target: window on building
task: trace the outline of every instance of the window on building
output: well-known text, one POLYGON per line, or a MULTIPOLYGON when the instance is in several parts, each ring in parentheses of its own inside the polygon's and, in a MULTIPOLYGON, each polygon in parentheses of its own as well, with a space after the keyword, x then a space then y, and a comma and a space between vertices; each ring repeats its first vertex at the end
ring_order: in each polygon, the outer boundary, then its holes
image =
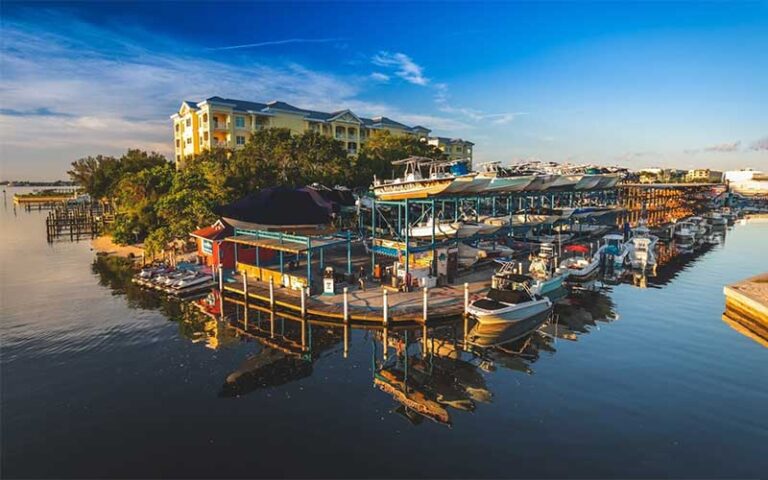
POLYGON ((357 143, 355 142, 349 142, 348 145, 348 151, 351 153, 356 153, 357 149, 357 143))
POLYGON ((209 135, 208 131, 204 131, 203 136, 204 141, 206 141, 206 143, 209 139, 209 135))
POLYGON ((181 155, 176 155, 176 161, 179 162, 181 161, 181 155))
POLYGON ((243 136, 236 136, 236 144, 239 145, 245 145, 245 137, 243 136))
POLYGON ((190 137, 189 137, 186 139, 186 143, 189 144, 193 143, 192 142, 192 138, 190 137))
POLYGON ((206 123, 208 122, 208 117, 207 113, 204 113, 202 117, 203 122, 206 123))
POLYGON ((187 127, 191 127, 191 118, 187 118, 185 123, 187 127))
POLYGON ((179 125, 178 121, 175 125, 175 129, 178 133, 180 127, 180 123, 179 125))
POLYGON ((344 134, 344 128, 342 127, 336 127, 335 132, 336 138, 343 138, 344 134))
POLYGON ((245 128, 245 118, 241 116, 236 116, 235 119, 235 124, 236 128, 245 128))
POLYGON ((176 141, 176 147, 179 148, 180 148, 181 144, 180 140, 178 138, 176 141))

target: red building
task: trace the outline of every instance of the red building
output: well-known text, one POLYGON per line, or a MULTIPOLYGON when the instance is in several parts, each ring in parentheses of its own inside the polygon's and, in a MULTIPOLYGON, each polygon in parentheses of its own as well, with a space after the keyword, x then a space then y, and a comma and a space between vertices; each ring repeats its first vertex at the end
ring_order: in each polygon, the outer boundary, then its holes
MULTIPOLYGON (((235 244, 230 242, 224 242, 225 238, 233 235, 234 229, 221 219, 212 225, 189 233, 197 242, 197 254, 200 264, 210 266, 213 270, 218 269, 220 265, 226 269, 235 269, 235 244)), ((256 263, 256 249, 240 245, 238 249, 238 261, 252 264, 256 263)), ((266 263, 274 259, 275 251, 260 249, 260 262, 266 263)))

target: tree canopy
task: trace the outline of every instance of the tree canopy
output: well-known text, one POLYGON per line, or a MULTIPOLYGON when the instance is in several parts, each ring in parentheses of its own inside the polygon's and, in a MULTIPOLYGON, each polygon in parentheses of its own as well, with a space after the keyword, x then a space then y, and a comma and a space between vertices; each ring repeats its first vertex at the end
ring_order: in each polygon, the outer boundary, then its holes
POLYGON ((203 152, 187 163, 185 169, 179 171, 160 154, 131 149, 119 158, 101 155, 86 157, 73 162, 69 177, 94 198, 111 200, 118 213, 111 232, 117 242, 126 243, 144 239, 146 248, 150 253, 162 250, 170 241, 180 238, 185 239, 191 231, 211 223, 215 219, 214 206, 231 202, 264 188, 276 186, 299 187, 316 182, 331 186, 368 187, 374 177, 387 178, 393 174, 392 161, 414 155, 438 159, 443 158, 442 151, 414 137, 392 135, 388 132, 378 132, 370 137, 356 157, 350 156, 341 142, 317 132, 291 133, 290 129, 272 128, 254 132, 244 148, 234 150, 219 148, 203 152))

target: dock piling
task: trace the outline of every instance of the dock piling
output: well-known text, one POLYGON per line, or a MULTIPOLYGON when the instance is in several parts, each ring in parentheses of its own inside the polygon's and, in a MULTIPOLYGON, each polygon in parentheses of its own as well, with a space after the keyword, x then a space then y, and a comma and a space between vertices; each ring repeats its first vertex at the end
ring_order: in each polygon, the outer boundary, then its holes
POLYGON ((383 323, 385 327, 385 329, 388 324, 388 319, 389 315, 388 306, 388 291, 385 289, 383 289, 383 301, 382 305, 383 311, 383 323))
POLYGON ((302 318, 306 318, 306 292, 304 287, 300 288, 301 294, 301 314, 302 318))
POLYGON ((269 301, 270 307, 273 311, 274 309, 275 304, 274 295, 274 281, 273 277, 270 277, 269 284, 269 301))
POLYGON ((422 319, 425 325, 427 323, 428 315, 428 287, 424 287, 423 290, 423 306, 422 319))

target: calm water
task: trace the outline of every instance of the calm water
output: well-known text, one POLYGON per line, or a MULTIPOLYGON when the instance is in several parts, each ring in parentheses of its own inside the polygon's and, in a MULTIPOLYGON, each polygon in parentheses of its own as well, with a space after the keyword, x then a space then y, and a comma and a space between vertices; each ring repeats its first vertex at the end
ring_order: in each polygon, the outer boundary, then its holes
MULTIPOLYGON (((561 317, 578 333, 575 340, 536 338, 521 357, 496 352, 483 359, 420 361, 414 344, 408 364, 413 389, 440 393, 452 427, 415 417, 408 420, 390 395, 374 387, 372 367, 381 368, 381 342, 372 332, 353 331, 349 358, 343 359, 339 333, 314 328, 312 362, 290 358, 257 342, 237 339, 231 331, 179 305, 164 303, 122 285, 126 277, 103 265, 95 267, 88 242, 46 244, 43 213, 13 212, 10 189, 0 217, 2 340, 2 477, 337 477, 341 476, 646 477, 761 477, 768 471, 768 349, 731 329, 722 320, 722 285, 768 269, 768 224, 740 225, 729 231, 725 243, 695 258, 676 259, 643 289, 622 283, 599 294, 567 299, 561 317)), ((406 367, 392 349, 385 370, 398 371, 406 367)))

